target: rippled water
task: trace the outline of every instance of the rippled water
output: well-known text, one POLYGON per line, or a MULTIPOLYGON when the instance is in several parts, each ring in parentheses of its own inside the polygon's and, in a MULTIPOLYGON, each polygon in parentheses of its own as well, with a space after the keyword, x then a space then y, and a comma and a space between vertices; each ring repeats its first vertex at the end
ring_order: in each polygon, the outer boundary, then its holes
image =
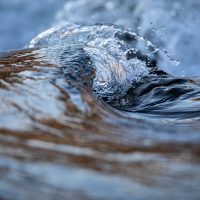
POLYGON ((182 18, 182 11, 188 10, 188 16, 196 15, 199 7, 198 1, 175 1, 171 2, 159 1, 101 1, 80 0, 76 1, 67 1, 63 8, 59 10, 55 21, 58 25, 38 35, 30 41, 23 50, 0 53, 0 199, 120 199, 199 199, 200 171, 200 129, 199 125, 200 111, 200 92, 199 67, 198 48, 198 27, 193 27, 197 22, 192 21, 190 17, 185 17, 188 21, 193 40, 181 33, 185 33, 182 25, 175 31, 174 26, 179 25, 182 18), (172 14, 164 19, 172 24, 166 25, 165 42, 161 40, 161 32, 150 33, 151 22, 147 22, 149 15, 159 29, 160 20, 170 7, 172 14), (187 47, 190 51, 187 56, 183 55, 185 40, 188 40, 187 47), (93 22, 102 22, 94 26, 93 22), (173 35, 175 39, 171 42, 173 35), (119 25, 106 24, 114 23, 119 25))

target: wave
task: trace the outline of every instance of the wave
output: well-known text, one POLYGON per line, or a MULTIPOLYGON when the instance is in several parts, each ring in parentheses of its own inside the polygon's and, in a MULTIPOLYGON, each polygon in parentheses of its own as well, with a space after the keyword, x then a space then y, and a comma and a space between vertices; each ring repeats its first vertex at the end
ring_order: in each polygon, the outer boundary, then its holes
POLYGON ((199 90, 198 79, 175 77, 161 70, 157 64, 163 52, 147 40, 139 36, 130 29, 112 25, 106 25, 82 26, 71 24, 67 24, 61 26, 55 27, 42 33, 31 41, 29 47, 41 47, 46 46, 54 48, 47 51, 47 57, 52 59, 52 63, 59 65, 65 75, 67 80, 71 78, 77 83, 90 81, 93 93, 98 97, 116 108, 127 112, 128 115, 132 116, 132 113, 140 113, 152 116, 166 118, 170 120, 179 119, 198 118, 199 114, 198 103, 199 90), (87 77, 94 77, 92 80, 87 77), (82 78, 86 77, 87 81, 82 78))
MULTIPOLYGON (((180 63, 164 50, 166 45, 170 45, 171 38, 180 39, 178 34, 166 35, 164 46, 160 43, 160 36, 149 37, 147 23, 149 19, 167 22, 162 15, 176 5, 173 0, 169 3, 158 1, 102 1, 79 0, 75 1, 67 1, 63 11, 59 12, 58 25, 38 35, 22 50, 0 53, 0 176, 1 180, 0 193, 0 198, 27 199, 96 199, 165 199, 172 198, 176 199, 199 199, 199 150, 200 131, 199 124, 200 81, 197 72, 195 77, 190 77, 186 70, 186 77, 181 76, 180 67, 186 68, 182 58, 180 63), (104 19, 119 25, 105 24, 93 24, 93 20, 98 23, 98 19, 104 19), (82 25, 68 23, 60 24, 66 18, 73 23, 72 15, 76 21, 82 20, 82 25), (135 21, 141 25, 141 30, 132 26, 135 21), (92 18, 83 17, 93 13, 92 18), (146 3, 147 8, 140 2, 146 3), (147 37, 140 37, 141 33, 147 37)), ((170 21, 173 28, 178 21, 170 21)), ((194 6, 195 0, 187 5, 194 6)), ((189 66, 193 66, 191 59, 189 66)), ((179 49, 183 47, 174 45, 179 49)), ((182 1, 185 6, 187 1, 182 1)), ((193 44, 190 40, 189 46, 193 44)))

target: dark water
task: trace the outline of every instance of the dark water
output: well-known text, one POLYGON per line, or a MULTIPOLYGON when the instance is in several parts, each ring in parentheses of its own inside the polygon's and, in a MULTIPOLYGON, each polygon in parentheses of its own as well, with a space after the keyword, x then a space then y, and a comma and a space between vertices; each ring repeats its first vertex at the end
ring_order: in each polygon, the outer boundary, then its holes
POLYGON ((76 1, 68 1, 58 13, 54 23, 60 24, 36 36, 23 50, 0 53, 0 191, 0 199, 111 199, 115 200, 144 199, 200 199, 200 128, 199 124, 200 112, 200 95, 199 62, 198 51, 198 21, 191 19, 198 14, 200 4, 196 1, 127 1, 101 1, 80 0, 76 1), (164 22, 168 21, 164 32, 160 25, 160 18, 164 22), (179 25, 183 18, 188 22, 189 26, 179 25), (151 31, 152 24, 157 27, 158 31, 151 31), (190 32, 193 39, 187 37, 186 33, 190 32), (153 22, 146 22, 150 15, 153 22), (170 10, 169 16, 162 18, 170 10), (188 54, 183 54, 187 46, 188 54), (164 33, 165 39, 161 39, 164 33), (182 14, 186 12, 188 16, 182 14), (114 23, 119 25, 107 24, 114 23))

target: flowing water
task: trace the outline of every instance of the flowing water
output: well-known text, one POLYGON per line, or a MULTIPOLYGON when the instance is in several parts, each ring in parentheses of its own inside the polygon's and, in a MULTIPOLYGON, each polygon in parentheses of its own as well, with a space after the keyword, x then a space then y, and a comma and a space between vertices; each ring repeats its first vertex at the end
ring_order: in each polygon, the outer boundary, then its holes
MULTIPOLYGON (((200 199, 200 193, 200 87, 199 68, 200 60, 198 56, 199 48, 198 41, 200 3, 196 0, 188 1, 153 1, 149 0, 103 1, 81 0, 56 3, 46 0, 40 8, 48 10, 53 7, 56 13, 54 18, 49 10, 43 24, 47 27, 51 20, 54 26, 33 38, 26 30, 12 48, 5 41, 0 40, 2 49, 19 48, 23 41, 30 37, 30 42, 21 50, 2 52, 0 58, 0 199, 49 199, 95 199, 131 200, 160 199, 200 199)), ((29 9, 23 0, 19 0, 20 6, 29 9)), ((17 3, 12 6, 16 13, 19 8, 17 3)), ((38 31, 42 26, 40 23, 36 23, 38 31)), ((34 14, 33 8, 25 12, 34 14)), ((5 2, 0 3, 5 6, 5 2)), ((38 16, 37 20, 42 18, 38 16)))

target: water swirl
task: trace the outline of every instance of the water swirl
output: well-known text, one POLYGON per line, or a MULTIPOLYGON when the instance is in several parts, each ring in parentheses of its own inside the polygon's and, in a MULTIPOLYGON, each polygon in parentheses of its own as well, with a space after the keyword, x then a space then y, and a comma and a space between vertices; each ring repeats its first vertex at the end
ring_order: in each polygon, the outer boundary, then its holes
MULTIPOLYGON (((24 49, 0 53, 0 199, 14 199, 18 200, 35 199, 53 200, 58 199, 90 199, 94 200, 101 199, 111 200, 150 199, 199 199, 200 171, 200 133, 200 81, 197 68, 193 68, 198 62, 198 55, 193 62, 192 58, 197 54, 198 42, 190 48, 193 41, 188 37, 181 37, 193 32, 194 41, 198 41, 198 31, 183 32, 182 27, 183 16, 187 15, 190 21, 199 4, 196 0, 188 1, 125 0, 107 1, 80 0, 74 1, 68 0, 62 10, 58 12, 57 19, 75 23, 64 23, 47 30, 36 36, 24 49), (151 21, 168 24, 172 31, 162 39, 160 34, 155 29, 154 36, 148 28, 152 26, 151 21), (181 13, 176 8, 180 6, 178 3, 185 5, 188 10, 181 13), (171 56, 171 49, 174 45, 178 54, 171 56), (125 26, 116 26, 105 22, 112 22, 125 26), (166 21, 172 13, 172 20, 166 21), (182 77, 182 67, 186 76, 182 77), (176 58, 181 59, 179 66, 176 58), (170 49, 170 53, 166 52, 165 48, 170 49), (102 24, 93 24, 97 22, 102 22, 102 24), (183 41, 179 47, 179 40, 183 41), (197 77, 190 77, 191 73, 197 77), (178 27, 181 33, 177 32, 178 27)), ((8 0, 0 4, 7 4, 8 0)), ((194 27, 193 20, 190 26, 194 27)))

